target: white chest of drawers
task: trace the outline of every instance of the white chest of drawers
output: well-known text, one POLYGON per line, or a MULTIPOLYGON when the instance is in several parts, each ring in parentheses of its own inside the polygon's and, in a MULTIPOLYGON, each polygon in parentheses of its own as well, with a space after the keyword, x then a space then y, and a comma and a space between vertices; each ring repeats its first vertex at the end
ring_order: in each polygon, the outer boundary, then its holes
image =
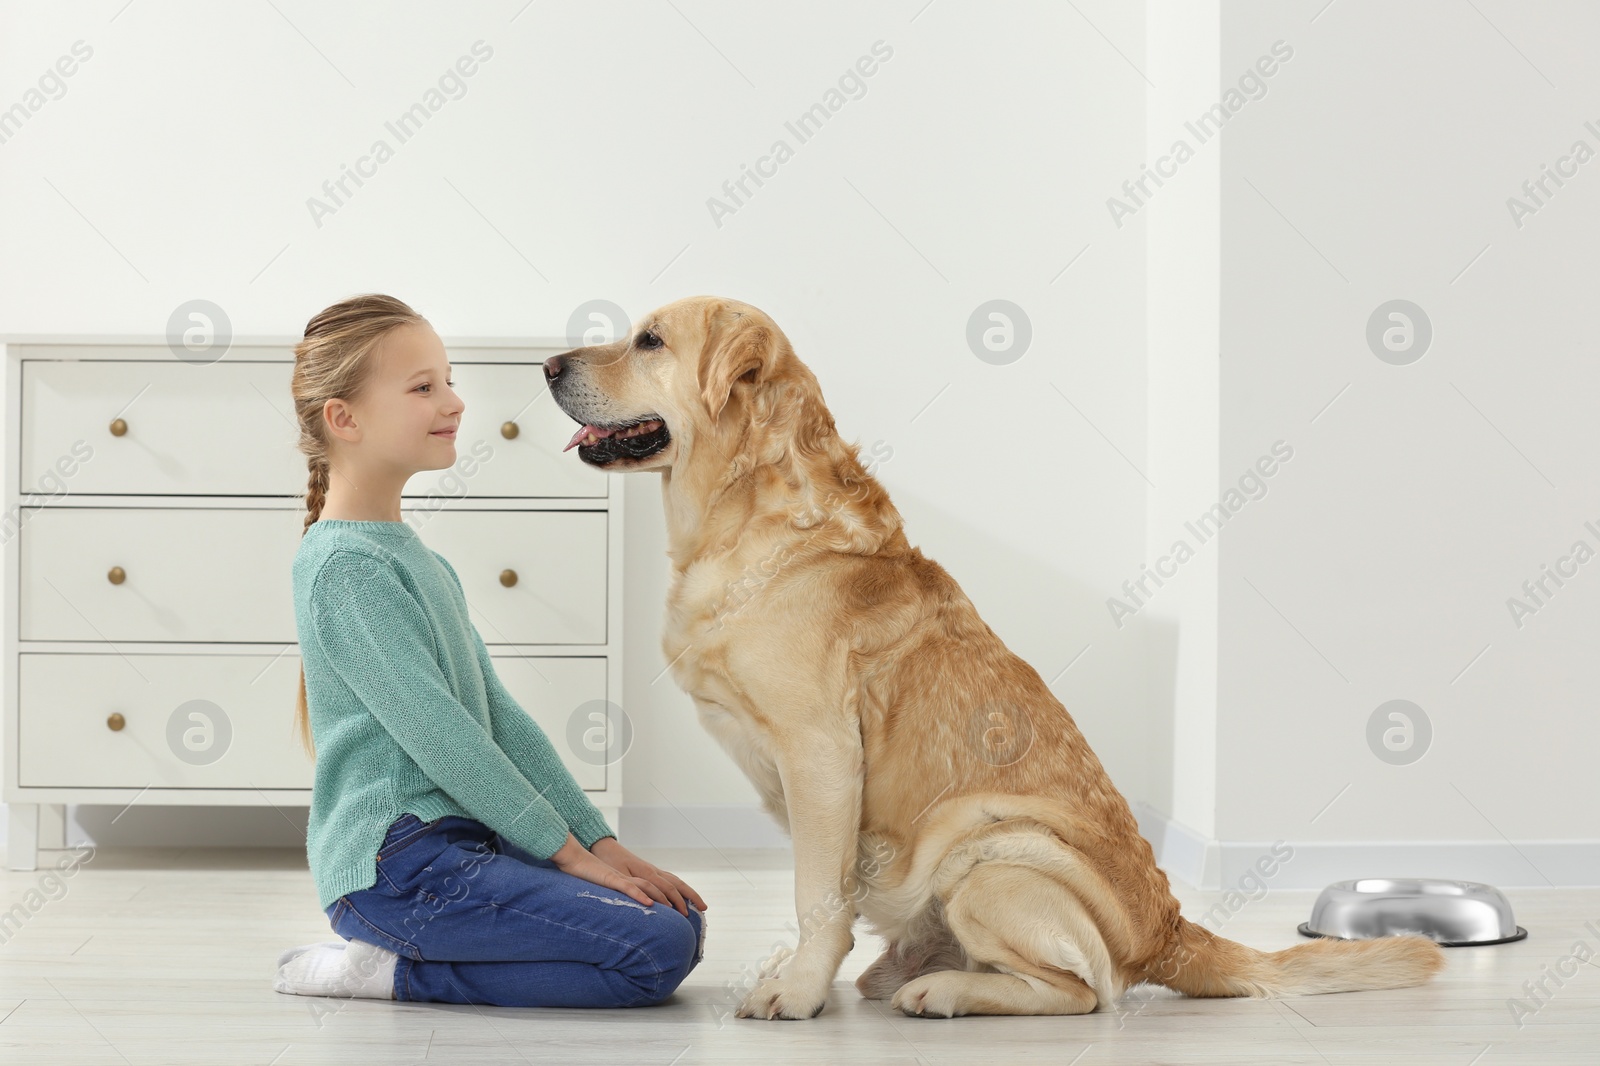
MULTIPOLYGON (((66 804, 309 806, 314 767, 292 730, 299 669, 290 571, 304 521, 305 461, 298 449, 290 390, 294 339, 236 341, 221 360, 203 365, 177 358, 161 338, 29 338, 11 338, 4 347, 7 383, 3 616, 4 708, 3 797, 9 808, 8 867, 34 870, 39 846, 62 847, 66 804)), ((576 426, 549 400, 540 363, 566 346, 528 341, 447 341, 455 385, 466 404, 454 468, 418 473, 405 487, 401 513, 427 545, 449 559, 461 579, 472 617, 508 690, 545 731, 573 775, 615 828, 621 800, 621 763, 607 750, 602 701, 621 705, 622 493, 612 480, 560 451, 576 426)))

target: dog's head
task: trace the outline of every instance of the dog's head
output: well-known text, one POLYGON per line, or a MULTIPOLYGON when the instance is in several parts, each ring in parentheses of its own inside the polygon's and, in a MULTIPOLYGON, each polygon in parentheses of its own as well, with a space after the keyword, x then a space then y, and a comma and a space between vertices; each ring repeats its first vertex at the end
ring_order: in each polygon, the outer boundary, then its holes
POLYGON ((728 458, 739 445, 743 436, 769 412, 759 400, 779 379, 803 373, 786 337, 769 316, 746 303, 712 296, 697 296, 676 301, 643 316, 627 336, 611 343, 574 349, 544 362, 552 399, 581 427, 567 447, 577 446, 580 460, 602 469, 626 472, 671 468, 699 452, 728 458))

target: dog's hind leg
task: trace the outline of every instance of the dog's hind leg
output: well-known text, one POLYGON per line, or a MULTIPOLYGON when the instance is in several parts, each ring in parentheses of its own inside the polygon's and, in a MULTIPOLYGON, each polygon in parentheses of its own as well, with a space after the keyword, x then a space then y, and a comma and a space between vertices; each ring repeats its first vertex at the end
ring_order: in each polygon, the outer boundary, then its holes
POLYGON ((918 942, 904 941, 890 944, 884 953, 857 978, 855 984, 862 997, 873 1000, 888 999, 904 984, 924 974, 947 969, 963 970, 968 960, 954 936, 944 929, 944 939, 918 942))
POLYGON ((949 927, 970 959, 998 972, 944 970, 913 978, 895 992, 891 1005, 909 1015, 947 1017, 969 1014, 1081 1014, 1093 1011, 1101 1001, 1114 1002, 1122 992, 1108 948, 1086 907, 1061 882, 1034 867, 998 862, 980 862, 958 881, 944 907, 949 927))

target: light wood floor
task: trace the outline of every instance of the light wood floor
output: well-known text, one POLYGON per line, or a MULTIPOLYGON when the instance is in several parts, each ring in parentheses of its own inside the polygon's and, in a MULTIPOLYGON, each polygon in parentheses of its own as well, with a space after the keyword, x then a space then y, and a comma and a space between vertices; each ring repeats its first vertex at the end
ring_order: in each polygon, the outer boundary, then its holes
MULTIPOLYGON (((1131 991, 1119 1011, 1077 1017, 914 1019, 859 997, 851 982, 875 958, 881 942, 860 930, 825 1011, 812 1021, 760 1022, 731 1017, 745 980, 792 921, 792 871, 786 851, 640 851, 693 884, 710 902, 707 957, 670 1001, 657 1007, 603 1012, 318 999, 280 995, 270 985, 276 956, 284 947, 334 938, 319 910, 302 852, 266 849, 101 849, 69 880, 53 884, 43 872, 0 872, 0 909, 22 903, 31 916, 0 947, 0 1060, 5 1066, 299 1064, 507 1063, 745 1064, 1042 1063, 1083 1066, 1105 1063, 1358 1064, 1541 1066, 1600 1063, 1600 964, 1585 965, 1519 1030, 1507 1001, 1579 940, 1599 949, 1600 889, 1506 890, 1531 937, 1509 946, 1448 950, 1449 969, 1426 988, 1257 1001, 1188 999, 1147 985, 1131 991)), ((1316 893, 1274 891, 1233 916, 1223 934, 1267 950, 1291 945, 1316 893)), ((1196 916, 1221 897, 1178 887, 1186 915, 1196 916)), ((42 852, 42 867, 68 852, 42 852)))

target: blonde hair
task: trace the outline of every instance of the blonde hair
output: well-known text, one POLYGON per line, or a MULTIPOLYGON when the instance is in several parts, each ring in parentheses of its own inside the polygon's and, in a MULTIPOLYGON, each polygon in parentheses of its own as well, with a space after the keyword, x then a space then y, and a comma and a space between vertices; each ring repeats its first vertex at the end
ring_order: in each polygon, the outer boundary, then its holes
MULTIPOLYGON (((304 337, 295 347, 296 360, 291 386, 299 427, 298 449, 306 455, 310 478, 305 496, 306 516, 301 536, 317 521, 324 506, 330 477, 330 448, 324 417, 325 404, 332 399, 353 400, 371 375, 374 363, 371 357, 384 336, 397 327, 427 321, 402 301, 383 294, 363 294, 335 303, 314 316, 306 326, 304 337)), ((308 755, 315 756, 302 659, 294 726, 308 755)))

